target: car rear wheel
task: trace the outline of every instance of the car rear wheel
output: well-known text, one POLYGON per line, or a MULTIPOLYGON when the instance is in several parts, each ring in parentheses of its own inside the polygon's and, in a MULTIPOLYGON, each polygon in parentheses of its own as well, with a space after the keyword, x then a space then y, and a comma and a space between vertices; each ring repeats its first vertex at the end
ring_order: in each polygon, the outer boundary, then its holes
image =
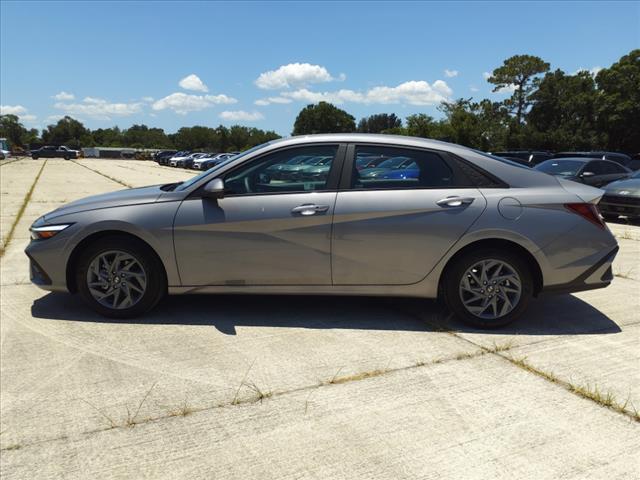
POLYGON ((66 155, 62 158, 64 158, 64 160, 70 160, 70 156, 66 155))
POLYGON ((456 317, 473 326, 483 328, 495 328, 509 324, 519 317, 525 311, 533 291, 533 279, 527 264, 512 252, 493 249, 484 249, 474 252, 470 252, 457 259, 447 273, 445 280, 445 301, 456 317))
POLYGON ((151 309, 162 299, 166 292, 166 278, 161 262, 148 246, 139 240, 117 236, 102 238, 92 244, 81 253, 77 263, 76 282, 80 295, 89 306, 101 315, 113 318, 129 318, 141 315, 151 309))
POLYGON ((32 158, 32 159, 37 160, 39 157, 37 155, 33 155, 32 158))

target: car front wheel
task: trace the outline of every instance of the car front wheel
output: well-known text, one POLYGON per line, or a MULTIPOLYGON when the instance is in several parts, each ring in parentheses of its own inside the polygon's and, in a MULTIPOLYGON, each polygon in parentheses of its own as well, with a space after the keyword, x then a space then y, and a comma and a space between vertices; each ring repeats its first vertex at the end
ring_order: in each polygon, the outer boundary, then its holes
POLYGON ((509 324, 519 317, 526 308, 533 292, 533 280, 528 265, 512 252, 493 249, 482 249, 475 252, 470 252, 457 259, 447 273, 445 280, 445 295, 446 303, 456 317, 473 326, 483 328, 495 328, 509 324))
POLYGON ((136 239, 114 236, 101 239, 92 244, 81 253, 77 263, 76 276, 76 284, 81 297, 90 307, 103 316, 114 318, 129 318, 141 315, 151 309, 162 299, 166 292, 166 279, 163 266, 160 261, 147 245, 136 239))

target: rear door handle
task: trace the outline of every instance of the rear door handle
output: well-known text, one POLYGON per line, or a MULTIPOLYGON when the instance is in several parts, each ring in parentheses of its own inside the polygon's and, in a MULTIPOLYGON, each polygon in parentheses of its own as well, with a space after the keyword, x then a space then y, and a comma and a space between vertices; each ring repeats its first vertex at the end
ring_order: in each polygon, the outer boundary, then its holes
POLYGON ((329 210, 329 205, 304 204, 293 208, 291 211, 292 214, 297 214, 305 216, 313 215, 317 213, 323 213, 329 210))
POLYGON ((444 198, 437 201, 436 204, 442 207, 459 207, 471 204, 475 198, 471 197, 449 196, 449 197, 444 198))

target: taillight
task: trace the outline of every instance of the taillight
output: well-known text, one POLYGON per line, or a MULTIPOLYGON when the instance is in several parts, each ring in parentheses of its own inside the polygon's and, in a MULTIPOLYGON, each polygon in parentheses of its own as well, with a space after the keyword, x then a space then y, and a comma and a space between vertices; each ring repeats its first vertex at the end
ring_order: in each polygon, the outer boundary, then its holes
POLYGON ((596 205, 589 203, 571 203, 563 205, 571 212, 579 215, 594 224, 603 229, 605 229, 605 224, 598 210, 596 205))

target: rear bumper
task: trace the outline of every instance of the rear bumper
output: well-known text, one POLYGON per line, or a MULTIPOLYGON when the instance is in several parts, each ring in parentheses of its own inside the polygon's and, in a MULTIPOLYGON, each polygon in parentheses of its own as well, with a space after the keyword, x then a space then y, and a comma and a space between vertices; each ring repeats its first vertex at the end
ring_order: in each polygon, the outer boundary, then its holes
POLYGON ((546 286, 541 290, 540 295, 557 294, 563 294, 602 288, 608 287, 613 279, 612 267, 612 263, 620 247, 616 246, 592 266, 572 281, 562 284, 546 286))

